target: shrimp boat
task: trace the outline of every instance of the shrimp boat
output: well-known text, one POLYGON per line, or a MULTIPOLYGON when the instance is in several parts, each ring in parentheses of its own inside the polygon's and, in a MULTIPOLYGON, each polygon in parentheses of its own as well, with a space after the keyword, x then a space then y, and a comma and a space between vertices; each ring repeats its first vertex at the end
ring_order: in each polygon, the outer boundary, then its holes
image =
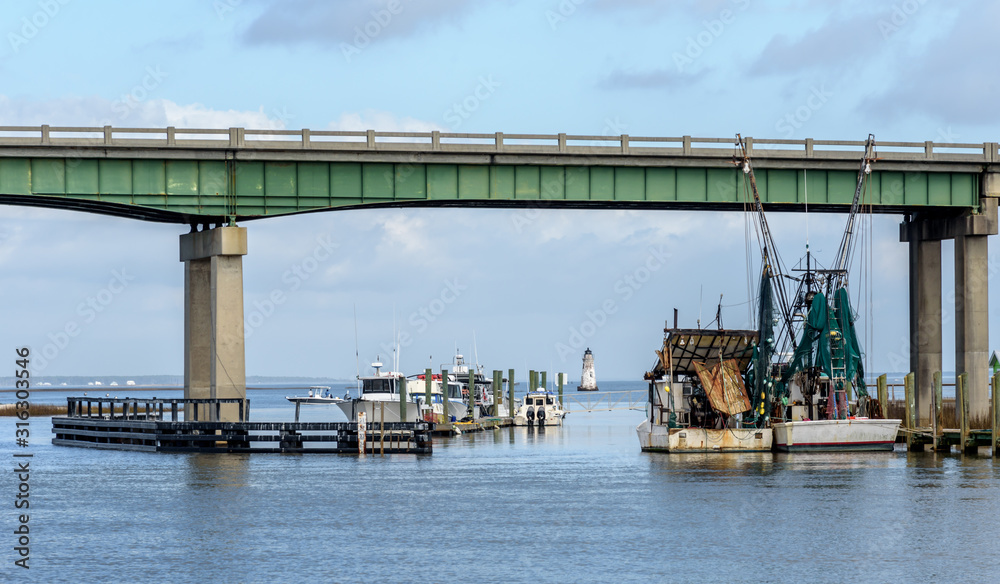
POLYGON ((864 380, 863 354, 855 326, 856 315, 851 306, 848 291, 850 261, 855 248, 854 233, 858 213, 868 193, 871 164, 876 161, 874 135, 869 135, 859 170, 856 188, 846 227, 832 269, 821 269, 815 264, 807 243, 804 269, 798 269, 799 276, 787 275, 781 264, 763 212, 745 142, 737 135, 740 154, 737 161, 746 176, 744 183, 758 215, 757 226, 762 244, 762 274, 758 298, 758 336, 761 341, 755 350, 754 361, 747 378, 753 393, 762 399, 761 411, 769 414, 776 449, 780 451, 837 451, 892 450, 900 423, 899 419, 884 419, 881 404, 869 396, 864 380), (786 286, 791 280, 798 285, 790 299, 786 286), (772 363, 772 357, 791 354, 787 361, 772 363), (779 321, 782 325, 775 335, 774 327, 779 321))
POLYGON ((750 365, 757 339, 757 332, 750 330, 677 329, 676 314, 674 328, 664 328, 663 348, 657 352, 657 361, 645 377, 649 385, 649 396, 645 420, 636 428, 642 452, 743 452, 770 451, 772 447, 772 432, 755 413, 761 405, 750 400, 742 375, 750 365))

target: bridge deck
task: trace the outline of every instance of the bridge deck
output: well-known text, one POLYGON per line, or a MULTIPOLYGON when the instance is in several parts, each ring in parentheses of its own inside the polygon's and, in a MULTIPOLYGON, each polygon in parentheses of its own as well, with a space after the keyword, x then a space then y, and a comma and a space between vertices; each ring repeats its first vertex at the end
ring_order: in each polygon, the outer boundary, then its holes
MULTIPOLYGON (((230 215, 248 219, 315 211, 368 207, 435 206, 706 209, 742 210, 745 200, 744 175, 734 166, 734 138, 716 138, 443 133, 301 131, 228 129, 16 127, 0 127, 0 203, 75 209, 166 222, 214 222, 230 215)), ((866 203, 872 212, 899 213, 932 209, 949 214, 978 209, 980 174, 1000 171, 997 143, 963 144, 924 142, 881 142, 866 203)), ((844 212, 851 203, 864 142, 821 140, 748 140, 763 203, 770 210, 801 210, 808 200, 810 211, 844 212)))

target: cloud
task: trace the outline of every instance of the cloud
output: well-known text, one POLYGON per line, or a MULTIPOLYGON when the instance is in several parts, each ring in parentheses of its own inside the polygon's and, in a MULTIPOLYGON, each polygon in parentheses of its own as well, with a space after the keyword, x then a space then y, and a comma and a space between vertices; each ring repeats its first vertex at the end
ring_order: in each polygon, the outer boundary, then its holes
POLYGON ((201 104, 178 104, 168 99, 155 99, 139 102, 112 101, 101 97, 65 97, 41 101, 12 98, 0 95, 0 125, 39 125, 43 124, 73 126, 160 127, 173 126, 183 128, 217 128, 244 127, 256 129, 284 129, 285 123, 281 116, 269 116, 262 107, 257 110, 216 110, 201 104))
MULTIPOLYGON (((995 50, 996 23, 1000 21, 1000 1, 963 5, 958 17, 940 39, 926 44, 920 52, 911 55, 900 63, 895 78, 882 93, 863 101, 858 109, 875 118, 898 118, 912 113, 923 114, 940 121, 981 125, 1000 121, 1000 111, 996 106, 996 99, 1000 92, 1000 79, 988 68, 984 68, 980 56, 993 54, 995 50)), ((907 26, 905 21, 892 27, 898 28, 907 26)), ((886 29, 891 34, 898 34, 898 30, 886 29)))
POLYGON ((361 112, 343 113, 338 120, 331 122, 327 129, 337 131, 359 131, 374 130, 384 132, 416 132, 447 131, 444 127, 438 124, 409 117, 397 117, 394 113, 369 109, 361 112))
POLYGON ((352 43, 357 37, 375 38, 403 37, 413 34, 426 26, 449 20, 456 20, 479 4, 468 0, 371 0, 351 1, 305 0, 269 0, 263 12, 245 31, 244 40, 251 44, 298 44, 306 42, 325 44, 352 43))
POLYGON ((796 38, 783 34, 773 37, 750 68, 752 74, 770 75, 775 74, 793 75, 812 69, 841 69, 858 64, 866 55, 870 55, 884 40, 877 25, 878 19, 871 14, 852 12, 848 17, 832 17, 817 28, 806 31, 796 38))

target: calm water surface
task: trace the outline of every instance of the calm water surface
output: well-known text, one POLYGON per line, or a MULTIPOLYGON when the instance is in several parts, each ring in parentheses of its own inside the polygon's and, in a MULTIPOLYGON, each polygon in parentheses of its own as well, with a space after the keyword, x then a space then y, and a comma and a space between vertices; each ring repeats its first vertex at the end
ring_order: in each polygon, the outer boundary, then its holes
MULTIPOLYGON (((31 571, 14 568, 12 529, 17 518, 11 503, 3 503, 3 581, 26 582, 906 582, 997 582, 1000 575, 1000 467, 987 457, 896 453, 842 455, 669 455, 640 453, 634 427, 643 418, 640 412, 571 413, 564 427, 533 432, 520 427, 436 441, 432 456, 245 455, 177 455, 103 451, 51 446, 49 419, 32 419, 31 571)), ((282 398, 288 391, 251 391, 255 420, 291 419, 294 410, 282 398)), ((0 417, 0 454, 10 467, 15 420, 0 417)), ((338 409, 304 408, 303 419, 343 421, 338 409)), ((12 501, 16 485, 8 471, 2 481, 4 498, 12 501)), ((62 395, 35 394, 35 402, 60 403, 62 395)))

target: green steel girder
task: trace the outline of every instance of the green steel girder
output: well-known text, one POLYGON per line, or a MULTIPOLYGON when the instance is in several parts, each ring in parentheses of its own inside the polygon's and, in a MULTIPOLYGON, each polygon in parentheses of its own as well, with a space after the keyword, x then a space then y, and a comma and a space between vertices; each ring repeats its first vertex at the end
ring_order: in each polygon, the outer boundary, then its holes
MULTIPOLYGON (((242 220, 325 210, 393 206, 537 206, 590 208, 627 207, 730 210, 743 210, 745 176, 734 167, 703 166, 527 165, 370 162, 199 160, 156 158, 0 158, 0 203, 75 209, 156 221, 184 223, 221 220, 231 214, 242 220)), ((873 212, 900 213, 931 209, 957 213, 978 208, 980 176, 972 172, 891 172, 875 170, 867 200, 873 212)), ((847 212, 855 190, 857 171, 759 168, 755 172, 762 201, 769 210, 801 210, 807 201, 811 210, 847 212)))

